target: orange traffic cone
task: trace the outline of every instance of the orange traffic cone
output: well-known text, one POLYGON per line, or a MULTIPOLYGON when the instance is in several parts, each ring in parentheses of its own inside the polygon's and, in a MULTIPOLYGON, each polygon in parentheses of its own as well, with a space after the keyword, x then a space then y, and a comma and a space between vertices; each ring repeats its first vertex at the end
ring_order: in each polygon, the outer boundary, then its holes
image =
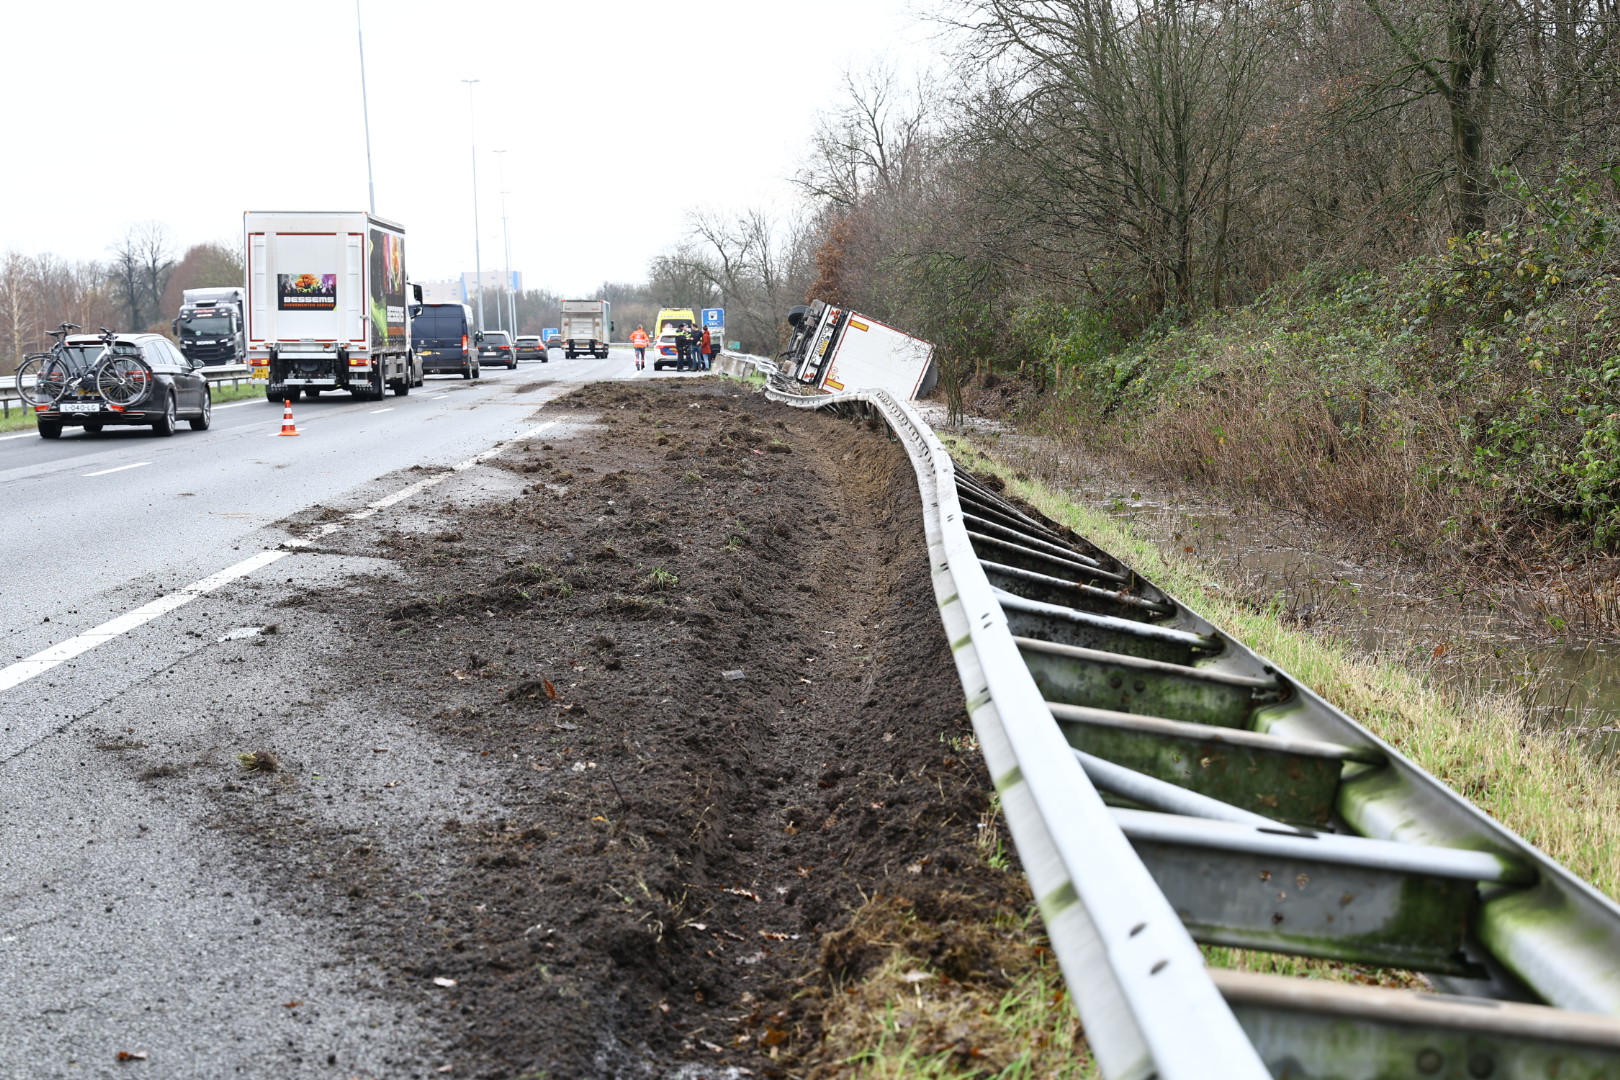
POLYGON ((289 399, 284 399, 285 408, 282 427, 279 436, 297 436, 301 434, 296 428, 289 399))

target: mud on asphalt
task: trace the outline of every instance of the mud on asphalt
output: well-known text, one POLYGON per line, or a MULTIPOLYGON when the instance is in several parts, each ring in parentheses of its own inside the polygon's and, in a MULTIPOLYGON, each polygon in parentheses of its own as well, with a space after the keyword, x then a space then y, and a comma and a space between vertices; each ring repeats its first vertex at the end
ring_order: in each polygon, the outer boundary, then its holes
MULTIPOLYGON (((319 542, 325 551, 388 557, 393 569, 293 598, 299 619, 326 619, 350 644, 311 661, 307 708, 337 717, 373 716, 428 749, 386 784, 358 780, 332 797, 397 821, 362 840, 325 811, 292 819, 241 795, 297 784, 297 747, 262 746, 280 758, 280 772, 241 774, 220 799, 221 822, 287 905, 327 924, 344 949, 386 970, 384 991, 438 1018, 453 1076, 706 1077, 824 1073, 819 1004, 864 963, 847 930, 854 910, 876 895, 1012 904, 1010 886, 970 856, 990 787, 976 752, 956 752, 970 729, 931 589, 914 473, 886 429, 783 408, 724 380, 596 383, 549 404, 536 417, 561 423, 490 462, 483 482, 450 481, 408 515, 374 518, 319 542), (411 799, 412 787, 451 793, 430 815, 411 799)), ((384 749, 358 726, 352 750, 358 778, 384 749)))

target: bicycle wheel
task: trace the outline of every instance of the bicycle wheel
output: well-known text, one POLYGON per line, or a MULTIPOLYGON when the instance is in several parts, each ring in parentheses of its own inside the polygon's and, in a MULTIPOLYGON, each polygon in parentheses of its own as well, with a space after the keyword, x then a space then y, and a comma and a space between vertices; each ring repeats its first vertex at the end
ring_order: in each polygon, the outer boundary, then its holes
POLYGON ((96 388, 101 397, 111 404, 128 407, 141 403, 150 394, 155 382, 151 367, 138 357, 123 355, 109 358, 98 364, 95 370, 95 380, 96 388))
POLYGON ((65 392, 69 378, 67 366, 47 354, 31 354, 18 366, 15 384, 19 395, 28 406, 54 405, 65 392))

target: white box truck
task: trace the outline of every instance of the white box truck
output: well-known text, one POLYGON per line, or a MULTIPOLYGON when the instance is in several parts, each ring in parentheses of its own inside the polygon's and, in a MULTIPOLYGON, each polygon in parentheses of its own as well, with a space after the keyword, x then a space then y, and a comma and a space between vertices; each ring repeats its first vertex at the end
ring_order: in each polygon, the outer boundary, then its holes
POLYGON ((938 377, 932 361, 932 345, 862 314, 817 301, 793 308, 787 319, 794 330, 786 353, 796 380, 831 394, 848 390, 884 389, 908 401, 929 393, 938 377))
POLYGON ((389 388, 402 397, 423 380, 409 341, 409 308, 420 303, 406 277, 403 227, 365 212, 247 212, 244 216, 247 299, 247 350, 253 376, 273 402, 342 389, 358 397, 381 398, 389 388))
POLYGON ((609 343, 613 328, 610 302, 606 300, 564 300, 561 306, 560 334, 566 358, 573 359, 580 355, 589 354, 599 359, 606 359, 609 354, 609 343))

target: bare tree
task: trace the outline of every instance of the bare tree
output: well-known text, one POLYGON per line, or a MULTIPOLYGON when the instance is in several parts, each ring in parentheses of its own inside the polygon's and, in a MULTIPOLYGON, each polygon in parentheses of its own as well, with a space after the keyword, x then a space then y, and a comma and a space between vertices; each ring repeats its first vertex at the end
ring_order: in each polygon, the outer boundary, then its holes
POLYGON ((162 319, 161 302, 167 281, 175 266, 173 245, 168 228, 160 222, 148 221, 130 226, 124 236, 113 248, 113 267, 121 299, 126 309, 131 330, 143 330, 162 319))
POLYGON ((961 24, 968 31, 963 56, 988 72, 973 114, 972 131, 983 159, 1004 161, 997 187, 1005 211, 1045 230, 1053 253, 1122 260, 1147 283, 1153 308, 1168 302, 1185 311, 1221 296, 1233 220, 1270 180, 1272 171, 1251 166, 1259 148, 1251 140, 1263 117, 1281 12, 1267 4, 1242 0, 971 0, 961 24))

